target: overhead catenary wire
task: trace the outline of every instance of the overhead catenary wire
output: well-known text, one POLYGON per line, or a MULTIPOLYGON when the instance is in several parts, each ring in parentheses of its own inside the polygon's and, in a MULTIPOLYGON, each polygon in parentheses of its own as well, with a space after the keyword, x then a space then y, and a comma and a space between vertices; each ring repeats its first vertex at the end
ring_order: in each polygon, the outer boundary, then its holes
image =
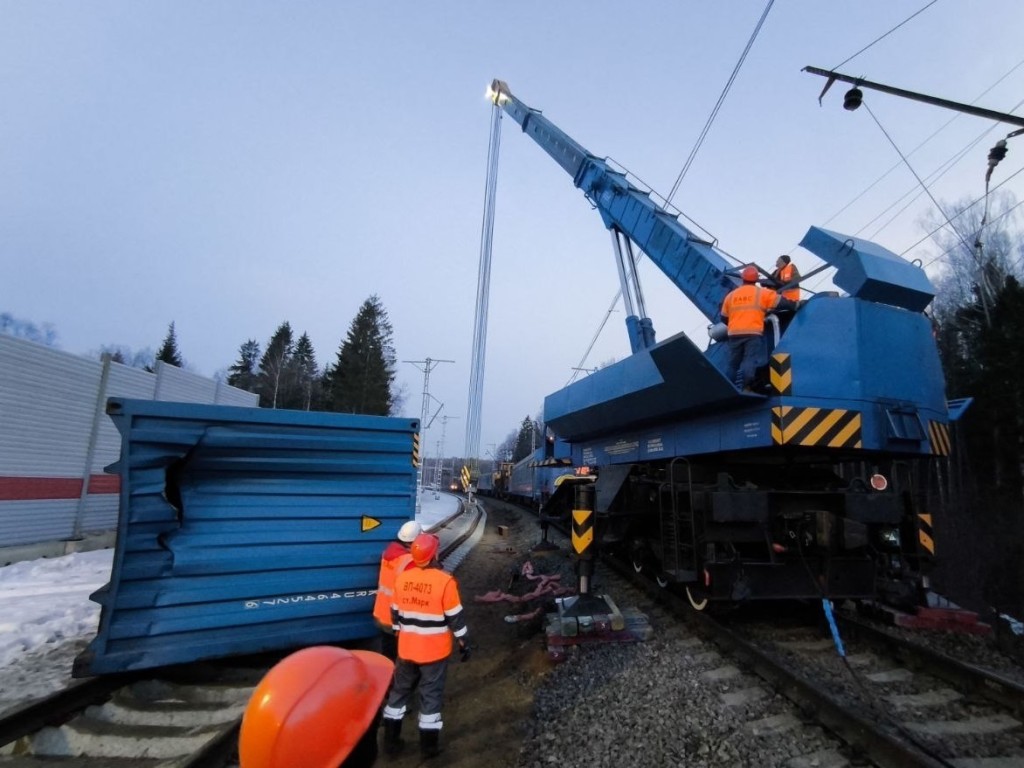
MULTIPOLYGON (((902 201, 915 190, 919 192, 912 199, 883 224, 872 232, 868 239, 875 237, 907 210, 912 203, 928 190, 928 185, 920 184, 913 187, 898 198, 885 209, 856 231, 857 235, 902 201)), ((990 133, 997 128, 999 124, 993 124, 964 146, 926 177, 933 183, 947 173, 990 133)), ((900 152, 900 160, 877 179, 861 193, 829 218, 826 224, 835 219, 896 168, 908 163, 900 152)), ((974 99, 971 104, 975 103, 1024 64, 1024 59, 1018 62, 974 99)), ((928 142, 961 115, 957 114, 917 146, 907 157, 928 142)), ((931 236, 928 235, 902 252, 904 254, 931 236)), ((807 289, 811 290, 821 284, 826 277, 822 277, 807 289)), ((1010 110, 1017 110, 1024 103, 1023 99, 1014 105, 1010 110)), ((871 113, 877 124, 877 118, 871 113)))
POLYGON ((674 197, 706 138, 712 125, 751 49, 775 1, 769 0, 762 13, 736 64, 706 122, 669 193, 666 198, 666 202, 671 202, 674 197))
MULTIPOLYGON (((936 0, 932 1, 867 45, 835 66, 832 70, 837 70, 857 57, 935 4, 936 0)), ((898 161, 825 221, 826 225, 842 214, 897 168, 903 165, 902 161, 898 161)), ((1002 82, 1024 64, 1023 58, 969 103, 974 104, 1002 82)), ((955 155, 946 165, 948 170, 988 133, 996 127, 993 126, 955 155)), ((919 149, 929 142, 962 114, 957 113, 912 150, 908 155, 912 155, 919 149)), ((907 192, 856 232, 858 234, 896 205, 911 192, 907 192)), ((909 205, 903 208, 893 217, 871 235, 872 238, 905 211, 909 205)), ((823 277, 810 286, 805 286, 809 289, 820 285, 825 278, 823 277)), ((1019 102, 1013 109, 1019 108, 1019 102)))
MULTIPOLYGON (((997 128, 999 124, 993 124, 982 132, 924 178, 933 183, 947 173, 987 136, 997 128)), ((918 193, 892 217, 870 235, 869 239, 874 237, 901 215, 923 192, 916 184, 853 234, 858 235, 914 192, 918 193)), ((963 115, 957 114, 908 153, 907 157, 911 156, 952 122, 963 115)), ((974 104, 1000 82, 1024 63, 1023 59, 975 99, 970 104, 974 104)), ((896 163, 868 188, 869 189, 903 164, 902 159, 896 163)), ((827 223, 834 219, 859 197, 828 219, 827 223)), ((1016 110, 1024 103, 1022 99, 1010 109, 1016 110)))
MULTIPOLYGON (((670 204, 709 133, 710 129, 764 24, 775 0, 769 0, 735 65, 706 122, 672 187, 665 199, 666 205, 670 204)), ((611 314, 621 297, 621 288, 613 298, 609 308, 600 321, 599 326, 580 362, 574 369, 566 385, 571 384, 578 376, 581 370, 586 370, 586 362, 606 324, 611 314)), ((645 254, 643 250, 638 248, 635 262, 638 266, 645 254)))
POLYGON ((920 9, 855 53, 831 69, 836 70, 848 63, 903 26, 911 20, 935 4, 939 0, 932 0, 920 9))
MULTIPOLYGON (((945 227, 945 223, 929 231, 926 235, 903 251, 899 255, 904 256, 922 243, 931 238, 939 231, 945 227)), ((1006 210, 989 223, 994 224, 1010 215, 1024 203, 1024 199, 1006 210)), ((962 243, 958 243, 922 265, 925 267, 929 266, 946 257, 962 243)), ((1024 166, 1010 175, 992 190, 994 192, 1024 171, 1024 166)), ((975 200, 958 213, 957 217, 965 214, 976 205, 984 200, 984 196, 975 200)))

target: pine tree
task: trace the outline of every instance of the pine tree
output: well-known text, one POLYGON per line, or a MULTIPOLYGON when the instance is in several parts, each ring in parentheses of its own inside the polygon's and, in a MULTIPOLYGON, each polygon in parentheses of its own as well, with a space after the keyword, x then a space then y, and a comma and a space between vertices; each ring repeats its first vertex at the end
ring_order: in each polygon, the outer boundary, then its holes
POLYGON ((530 416, 526 416, 523 420, 518 433, 515 450, 513 454, 513 461, 517 462, 531 455, 537 446, 541 445, 538 426, 530 416))
POLYGON ((156 356, 156 360, 179 368, 183 367, 184 362, 178 349, 175 328, 175 323, 172 321, 169 326, 168 332, 156 356))
POLYGON ((285 407, 310 411, 319 399, 320 382, 314 348, 308 334, 304 332, 297 341, 289 366, 288 385, 285 407))
POLYGON ((274 408, 279 407, 279 398, 286 380, 289 362, 293 351, 293 343, 292 330, 289 322, 285 321, 278 328, 268 343, 259 365, 258 392, 260 396, 260 406, 274 408))
POLYGON ((331 411, 379 415, 391 415, 396 400, 392 388, 395 377, 395 354, 392 344, 393 332, 385 309, 378 296, 373 295, 363 303, 351 325, 344 341, 340 346, 335 363, 325 374, 326 407, 331 411))
POLYGON ((260 348, 258 342, 252 338, 243 343, 240 347, 238 360, 229 368, 227 383, 232 386, 252 392, 256 391, 258 379, 258 367, 260 356, 260 348))

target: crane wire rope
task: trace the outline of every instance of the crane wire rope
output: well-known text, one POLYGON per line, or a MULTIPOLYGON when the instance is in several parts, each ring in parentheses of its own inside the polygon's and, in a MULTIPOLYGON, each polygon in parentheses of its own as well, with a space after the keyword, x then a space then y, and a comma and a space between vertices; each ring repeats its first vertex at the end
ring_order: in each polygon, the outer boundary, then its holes
POLYGON ((489 293, 493 236, 495 217, 498 168, 502 117, 500 108, 495 104, 492 108, 490 138, 488 147, 484 210, 481 225, 481 247, 479 261, 471 371, 468 398, 464 453, 470 461, 478 460, 482 410, 482 401, 489 303, 489 293))
MULTIPOLYGON (((665 198, 666 204, 670 204, 709 133, 711 127, 742 67, 773 5, 775 0, 768 1, 753 31, 735 65, 706 122, 669 193, 665 198)), ((585 365, 612 312, 622 296, 621 287, 613 298, 609 308, 600 321, 598 328, 579 363, 568 380, 566 386, 575 381, 581 370, 586 370, 585 365)), ((634 269, 629 276, 631 277, 645 254, 642 248, 638 248, 634 269)))

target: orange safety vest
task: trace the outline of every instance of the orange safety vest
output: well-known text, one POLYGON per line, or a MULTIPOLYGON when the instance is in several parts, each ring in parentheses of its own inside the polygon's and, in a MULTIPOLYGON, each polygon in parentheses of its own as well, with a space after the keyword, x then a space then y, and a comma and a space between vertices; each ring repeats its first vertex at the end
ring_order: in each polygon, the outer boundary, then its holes
MULTIPOLYGON (((778 271, 778 281, 780 285, 786 285, 795 278, 799 276, 794 265, 790 263, 782 266, 778 271)), ((797 286, 781 292, 782 296, 787 299, 796 302, 800 300, 800 288, 797 286)))
POLYGON ((747 283, 733 290, 725 298, 720 312, 728 320, 728 335, 762 335, 765 316, 766 312, 776 307, 779 303, 779 295, 773 290, 751 283, 747 283))
POLYGON ((397 542, 391 542, 384 551, 381 559, 377 591, 373 611, 374 619, 383 627, 391 628, 392 624, 391 609, 394 593, 394 585, 397 574, 409 567, 412 561, 408 548, 397 542))
POLYGON ((439 568, 414 566, 398 573, 394 586, 395 596, 392 606, 398 637, 398 658, 421 665, 446 659, 451 653, 453 645, 452 637, 461 638, 467 634, 457 582, 452 575, 439 568))

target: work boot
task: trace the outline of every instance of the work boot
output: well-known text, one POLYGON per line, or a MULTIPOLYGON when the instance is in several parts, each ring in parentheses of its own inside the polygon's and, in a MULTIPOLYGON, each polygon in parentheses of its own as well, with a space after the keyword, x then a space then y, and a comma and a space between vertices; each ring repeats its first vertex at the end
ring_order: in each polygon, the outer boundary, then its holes
POLYGON ((404 746, 404 742, 401 737, 402 720, 388 719, 383 719, 384 731, 384 750, 386 755, 391 756, 396 756, 401 752, 404 746))
POLYGON ((439 754, 441 750, 439 744, 440 729, 420 729, 420 747, 421 755, 425 758, 430 758, 439 754))

